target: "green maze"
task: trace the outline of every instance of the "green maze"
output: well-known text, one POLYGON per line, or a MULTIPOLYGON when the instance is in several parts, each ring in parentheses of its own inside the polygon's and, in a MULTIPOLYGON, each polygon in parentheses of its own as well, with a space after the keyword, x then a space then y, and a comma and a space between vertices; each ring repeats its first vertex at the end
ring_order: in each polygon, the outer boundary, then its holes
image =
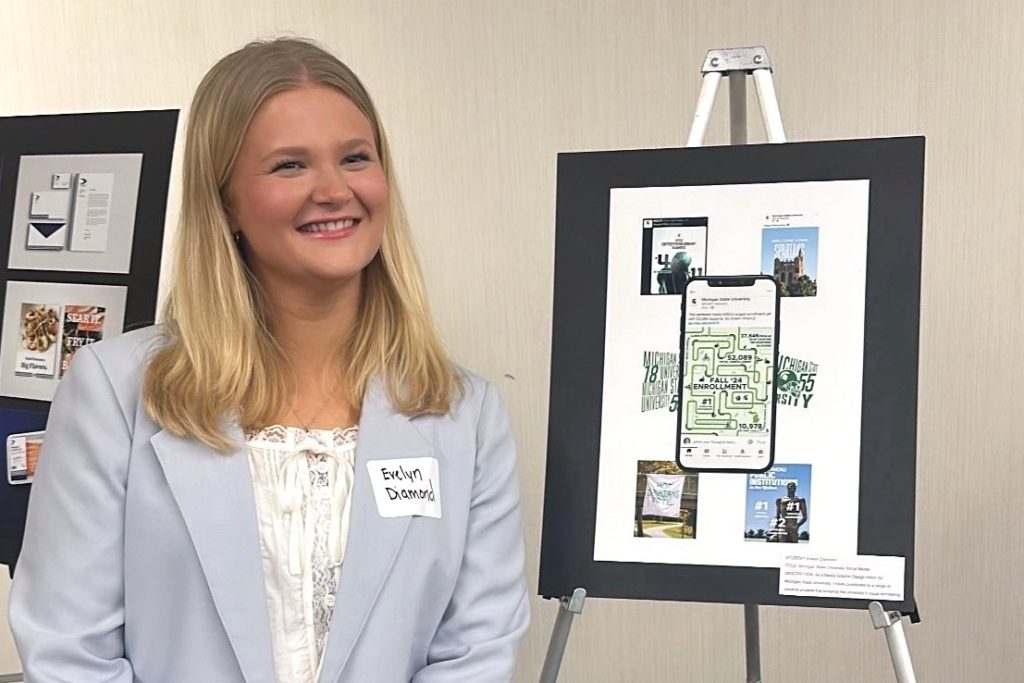
POLYGON ((764 432, 769 404, 772 354, 772 328, 735 328, 731 329, 703 327, 686 330, 687 345, 683 382, 684 391, 685 431, 690 433, 729 436, 764 432))

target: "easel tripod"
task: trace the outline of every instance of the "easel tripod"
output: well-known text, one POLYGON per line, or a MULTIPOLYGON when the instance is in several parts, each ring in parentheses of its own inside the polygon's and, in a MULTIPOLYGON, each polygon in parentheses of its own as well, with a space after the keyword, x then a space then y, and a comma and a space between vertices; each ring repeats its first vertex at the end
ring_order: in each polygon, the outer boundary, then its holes
MULTIPOLYGON (((730 144, 747 144, 746 77, 753 77, 769 143, 784 143, 786 139, 772 78, 770 61, 763 47, 712 50, 708 52, 702 70, 702 84, 691 128, 686 143, 687 147, 702 146, 721 79, 728 76, 730 97, 730 144)), ((587 591, 579 586, 571 595, 560 597, 560 604, 539 683, 556 683, 574 617, 582 613, 587 591)), ((886 611, 880 602, 871 602, 868 608, 874 629, 884 629, 898 683, 917 683, 902 627, 902 614, 896 611, 886 611)), ((759 605, 744 604, 746 683, 761 683, 759 629, 759 605)), ((916 613, 910 617, 917 622, 916 613)))

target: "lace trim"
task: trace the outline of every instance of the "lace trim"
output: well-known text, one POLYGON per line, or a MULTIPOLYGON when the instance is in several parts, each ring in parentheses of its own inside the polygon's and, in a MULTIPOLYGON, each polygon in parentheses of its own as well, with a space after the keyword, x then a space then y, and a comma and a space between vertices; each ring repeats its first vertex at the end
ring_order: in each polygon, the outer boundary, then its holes
MULTIPOLYGON (((245 430, 244 435, 247 442, 251 444, 257 443, 280 444, 296 443, 307 434, 307 430, 301 427, 275 424, 258 429, 245 430)), ((339 447, 356 441, 358 434, 358 424, 344 428, 338 427, 331 429, 308 429, 308 434, 322 445, 339 447)))
POLYGON ((310 563, 311 569, 312 599, 315 645, 318 657, 322 657, 334 608, 337 583, 339 578, 338 567, 333 561, 330 550, 329 537, 330 524, 338 522, 332 519, 331 498, 331 482, 328 476, 328 457, 322 454, 309 455, 309 474, 312 487, 312 499, 307 499, 307 514, 312 515, 313 534, 310 563))

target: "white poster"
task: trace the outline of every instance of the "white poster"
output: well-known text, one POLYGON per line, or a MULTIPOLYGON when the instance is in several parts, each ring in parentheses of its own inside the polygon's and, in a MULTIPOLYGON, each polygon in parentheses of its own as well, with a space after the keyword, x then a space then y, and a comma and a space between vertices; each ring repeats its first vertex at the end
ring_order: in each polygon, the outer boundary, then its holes
POLYGON ((35 270, 128 273, 130 268, 143 159, 143 155, 136 153, 51 155, 24 155, 19 161, 8 261, 8 268, 35 270))
POLYGON ((674 517, 679 515, 685 476, 681 475, 666 475, 648 474, 646 478, 646 489, 642 511, 644 515, 660 515, 674 517))
POLYGON ((610 194, 609 248, 605 351, 594 560, 761 567, 778 567, 792 543, 812 552, 856 554, 869 182, 865 180, 613 189, 610 194), (679 367, 680 296, 658 291, 655 243, 672 246, 674 259, 701 267, 707 275, 771 274, 781 286, 775 467, 765 475, 702 474, 683 498, 684 518, 694 531, 682 533, 683 542, 637 533, 638 471, 668 472, 675 456, 676 396, 679 367), (653 237, 653 220, 689 221, 669 243, 653 237))
POLYGON ((84 346, 123 333, 127 288, 118 286, 12 281, 7 283, 3 315, 3 333, 0 348, 0 394, 10 397, 48 401, 52 399, 60 379, 68 370, 76 353, 84 346))

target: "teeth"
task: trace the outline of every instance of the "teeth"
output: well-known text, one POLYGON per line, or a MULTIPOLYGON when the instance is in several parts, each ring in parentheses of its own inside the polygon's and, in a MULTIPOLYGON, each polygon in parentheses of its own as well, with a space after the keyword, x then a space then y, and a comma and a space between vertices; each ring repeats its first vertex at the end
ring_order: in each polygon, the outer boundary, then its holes
POLYGON ((354 227, 357 221, 353 219, 344 219, 346 220, 323 222, 310 224, 303 226, 300 230, 307 233, 320 232, 332 232, 354 227))

